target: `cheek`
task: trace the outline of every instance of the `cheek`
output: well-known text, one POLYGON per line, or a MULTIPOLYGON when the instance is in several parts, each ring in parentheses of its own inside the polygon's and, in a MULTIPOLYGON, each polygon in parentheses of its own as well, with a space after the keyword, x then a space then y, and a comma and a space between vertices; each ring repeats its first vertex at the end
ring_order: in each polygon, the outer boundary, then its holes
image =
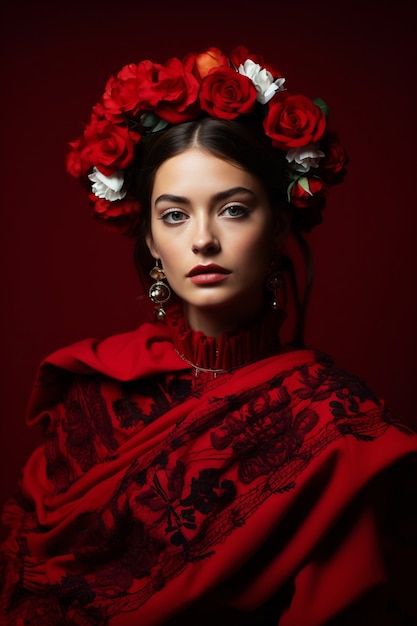
POLYGON ((154 251, 156 255, 162 260, 164 265, 170 263, 171 259, 175 259, 175 255, 178 255, 178 245, 176 237, 163 232, 162 233, 158 223, 152 223, 151 233, 152 232, 150 249, 154 251))
POLYGON ((253 270, 253 272, 260 273, 267 275, 270 270, 270 266, 273 256, 273 240, 270 233, 260 233, 258 237, 248 241, 243 246, 242 244, 238 256, 242 261, 246 260, 245 264, 249 270, 253 270))
POLYGON ((167 278, 170 284, 175 283, 177 277, 184 274, 184 246, 180 244, 179 238, 171 237, 168 239, 157 239, 155 243, 162 266, 167 276, 167 278))

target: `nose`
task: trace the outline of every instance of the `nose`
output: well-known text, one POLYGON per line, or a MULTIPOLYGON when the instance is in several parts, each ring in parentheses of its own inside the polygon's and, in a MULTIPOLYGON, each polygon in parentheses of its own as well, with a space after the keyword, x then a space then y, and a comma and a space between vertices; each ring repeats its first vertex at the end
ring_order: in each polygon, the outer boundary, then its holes
POLYGON ((196 220, 196 226, 193 234, 192 251, 196 254, 212 254, 218 252, 220 249, 220 242, 215 232, 215 230, 211 220, 206 219, 196 220))

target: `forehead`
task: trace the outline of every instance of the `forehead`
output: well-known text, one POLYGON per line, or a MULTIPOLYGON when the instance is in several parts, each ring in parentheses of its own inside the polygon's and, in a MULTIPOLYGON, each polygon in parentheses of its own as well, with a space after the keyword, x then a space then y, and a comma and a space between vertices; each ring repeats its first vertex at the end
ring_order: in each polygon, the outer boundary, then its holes
POLYGON ((236 187, 246 187, 258 194, 263 195, 263 187, 256 177, 239 165, 213 155, 199 148, 191 148, 181 153, 168 159, 158 168, 155 177, 152 195, 153 199, 161 193, 172 193, 187 197, 194 194, 202 195, 216 193, 220 190, 236 187))

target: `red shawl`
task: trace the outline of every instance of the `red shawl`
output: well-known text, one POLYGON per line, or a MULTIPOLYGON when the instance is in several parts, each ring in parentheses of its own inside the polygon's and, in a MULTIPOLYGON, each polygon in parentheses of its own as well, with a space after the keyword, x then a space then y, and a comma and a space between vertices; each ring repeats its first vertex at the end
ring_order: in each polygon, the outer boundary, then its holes
MULTIPOLYGON (((4 520, 12 529, 2 548, 3 579, 0 614, 5 625, 157 626, 163 624, 275 624, 281 626, 309 626, 371 623, 376 614, 380 624, 397 624, 398 612, 410 610, 404 589, 392 589, 391 568, 405 567, 400 557, 409 555, 405 512, 388 518, 380 516, 389 494, 405 491, 407 463, 417 452, 417 436, 403 420, 393 417, 362 381, 337 368, 329 359, 308 350, 275 354, 215 376, 201 370, 198 377, 178 354, 178 334, 158 322, 103 341, 86 340, 52 354, 41 366, 28 411, 28 424, 43 423, 45 443, 32 454, 24 469, 18 496, 5 507, 4 520), (378 600, 378 616, 371 601, 381 589, 385 604, 378 600), (395 607, 400 590, 402 608, 395 607), (392 622, 387 616, 397 610, 392 622)), ((221 345, 221 359, 215 355, 216 365, 235 359, 240 364, 254 348, 250 332, 243 345, 230 338, 221 345)), ((201 369, 213 345, 199 333, 187 334, 201 369)), ((188 343, 181 328, 182 350, 188 343)), ((405 495, 396 506, 408 503, 405 495)))

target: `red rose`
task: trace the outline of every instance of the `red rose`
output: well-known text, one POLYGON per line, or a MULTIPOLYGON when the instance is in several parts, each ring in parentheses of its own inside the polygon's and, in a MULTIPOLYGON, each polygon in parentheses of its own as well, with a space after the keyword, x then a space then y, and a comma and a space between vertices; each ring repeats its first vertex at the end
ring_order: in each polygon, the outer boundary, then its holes
POLYGON ((206 111, 212 116, 216 118, 232 120, 241 114, 250 113, 253 109, 257 94, 256 89, 251 80, 235 71, 234 69, 224 66, 211 71, 203 80, 201 84, 200 95, 200 101, 202 109, 206 111))
POLYGON ((128 236, 134 234, 140 212, 140 205, 138 201, 131 196, 127 196, 121 200, 112 202, 97 197, 90 193, 90 200, 92 204, 94 212, 94 218, 102 222, 107 229, 128 236))
POLYGON ((308 178, 302 177, 294 182, 290 191, 290 202, 299 208, 304 208, 312 206, 317 202, 321 202, 321 199, 325 196, 326 190, 326 185, 321 179, 314 177, 308 178))
POLYGON ((179 59, 174 58, 167 61, 161 68, 158 77, 158 82, 157 89, 161 96, 154 112, 161 118, 172 124, 176 124, 185 121, 194 119, 199 115, 200 111, 198 100, 199 82, 195 77, 182 63, 179 59))
POLYGON ((116 116, 121 112, 130 113, 135 116, 139 116, 142 112, 153 110, 156 115, 170 123, 175 124, 195 118, 199 114, 198 97, 199 83, 189 67, 185 66, 178 58, 171 58, 164 65, 145 60, 136 65, 132 64, 124 66, 117 76, 108 81, 102 100, 106 117, 116 116))
POLYGON ((65 165, 67 172, 75 178, 82 178, 86 176, 93 165, 88 158, 84 155, 83 149, 85 145, 82 136, 73 142, 68 142, 71 149, 65 157, 65 165))
POLYGON ((127 66, 125 73, 126 77, 128 72, 135 73, 135 87, 133 83, 123 85, 127 90, 125 98, 132 103, 135 99, 133 93, 136 89, 136 103, 133 110, 135 114, 145 111, 153 111, 161 118, 172 124, 176 124, 195 118, 199 114, 198 97, 199 82, 191 72, 183 65, 179 59, 174 58, 169 60, 163 65, 146 60, 135 66, 127 66))
POLYGON ((229 65, 227 57, 217 48, 211 47, 204 52, 199 54, 195 53, 188 53, 184 59, 184 65, 200 80, 208 74, 210 70, 222 66, 227 66, 229 65))
POLYGON ((332 185, 343 182, 344 177, 346 174, 346 166, 348 162, 348 158, 344 149, 339 142, 338 136, 333 132, 327 132, 320 142, 320 148, 326 156, 320 159, 319 166, 317 173, 327 184, 332 185))
POLYGON ((90 124, 94 121, 100 121, 105 119, 114 124, 122 124, 126 123, 126 115, 119 109, 115 107, 112 109, 107 109, 105 105, 103 100, 105 96, 104 95, 102 100, 93 106, 91 119, 90 124))
POLYGON ((250 60, 264 68, 272 74, 274 78, 282 78, 281 72, 275 67, 265 63, 263 56, 257 54, 249 53, 249 49, 242 45, 241 45, 234 48, 234 50, 230 54, 230 59, 233 66, 237 69, 239 65, 244 64, 246 60, 250 59, 250 60))
POLYGON ((84 148, 82 152, 83 156, 89 160, 102 173, 107 176, 111 176, 116 170, 126 168, 131 162, 134 156, 134 147, 140 138, 140 134, 130 131, 126 126, 119 126, 112 124, 106 120, 92 122, 86 129, 84 135, 84 148))
POLYGON ((325 208, 327 187, 320 179, 313 177, 308 179, 310 194, 305 190, 304 185, 299 183, 304 179, 295 182, 291 189, 290 200, 294 207, 292 227, 297 231, 302 232, 310 232, 316 226, 322 222, 322 210, 325 208))
POLYGON ((244 63, 247 59, 251 59, 253 62, 258 64, 264 67, 264 58, 260 55, 254 54, 250 54, 248 48, 242 45, 238 45, 231 52, 229 56, 232 63, 234 67, 238 68, 239 65, 244 63))
POLYGON ((270 103, 268 114, 264 121, 264 128, 266 133, 272 140, 273 146, 279 149, 287 150, 318 142, 324 133, 326 126, 326 119, 321 109, 308 98, 302 95, 291 95, 281 92, 270 103))
POLYGON ((147 110, 153 110, 161 99, 161 92, 159 88, 159 78, 161 70, 163 66, 158 63, 154 63, 148 60, 144 60, 137 65, 136 68, 138 88, 138 92, 140 93, 140 104, 142 109, 147 110))
POLYGON ((116 78, 112 77, 107 82, 102 99, 102 103, 105 110, 106 117, 112 116, 116 116, 121 113, 128 112, 136 113, 140 106, 140 88, 137 69, 138 65, 130 64, 123 67, 121 71, 118 73, 116 78))

